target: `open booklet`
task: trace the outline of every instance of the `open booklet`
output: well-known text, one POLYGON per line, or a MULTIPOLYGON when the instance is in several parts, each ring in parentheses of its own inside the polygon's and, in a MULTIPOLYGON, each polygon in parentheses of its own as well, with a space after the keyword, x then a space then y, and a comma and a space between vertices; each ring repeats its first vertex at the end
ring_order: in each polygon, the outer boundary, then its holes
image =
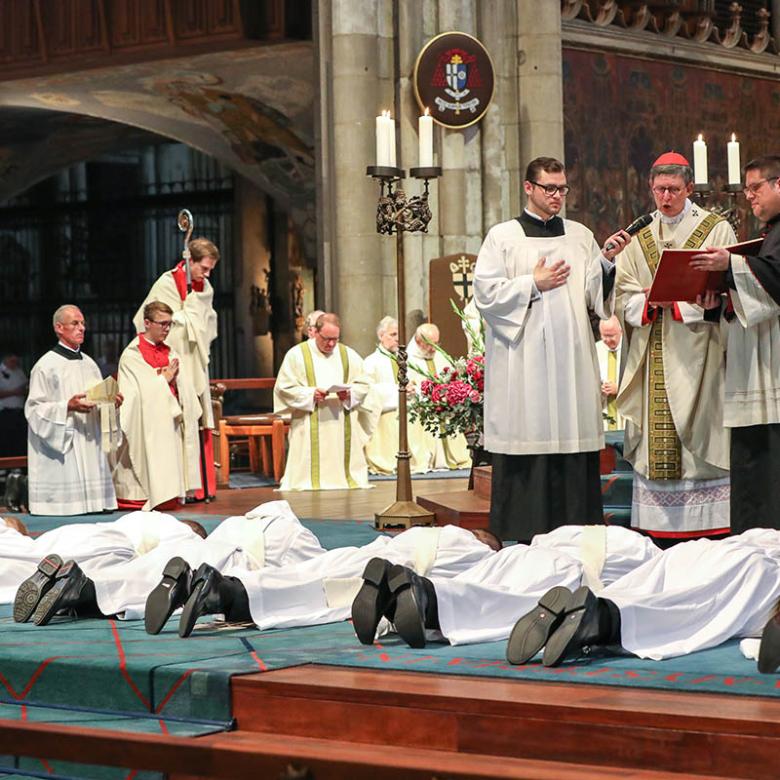
POLYGON ((117 381, 110 376, 86 390, 86 400, 94 402, 99 412, 101 429, 101 448, 106 453, 115 451, 121 441, 121 432, 119 426, 118 414, 115 404, 119 388, 117 381))
POLYGON ((722 292, 726 289, 724 271, 703 271, 691 267, 690 263, 694 255, 702 253, 702 249, 667 249, 662 252, 658 267, 648 294, 648 302, 653 305, 678 301, 695 303, 697 296, 703 296, 707 291, 722 292))
POLYGON ((335 394, 343 391, 347 391, 351 390, 351 385, 347 384, 333 384, 324 391, 328 394, 335 394))

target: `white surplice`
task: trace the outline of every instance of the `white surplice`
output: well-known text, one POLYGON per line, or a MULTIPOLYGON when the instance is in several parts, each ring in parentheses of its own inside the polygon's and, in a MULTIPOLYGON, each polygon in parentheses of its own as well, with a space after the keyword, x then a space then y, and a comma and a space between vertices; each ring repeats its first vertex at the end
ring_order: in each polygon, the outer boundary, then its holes
POLYGON ((517 219, 491 227, 479 252, 474 275, 474 299, 486 323, 484 447, 491 452, 519 455, 590 452, 603 448, 600 382, 593 335, 588 315, 589 307, 603 320, 612 314, 612 298, 603 299, 603 259, 591 231, 579 223, 564 219, 565 236, 529 239, 517 219), (549 265, 562 259, 572 268, 567 283, 560 287, 534 296, 533 269, 543 256, 549 265))
POLYGON ((621 647, 635 655, 656 660, 673 657, 716 646, 731 638, 758 636, 775 609, 780 595, 780 532, 768 529, 752 529, 740 535, 716 541, 702 539, 678 544, 606 587, 599 595, 612 601, 619 607, 621 619, 621 647))
POLYGON ((117 504, 107 457, 101 448, 101 427, 99 411, 95 408, 85 413, 67 411, 68 400, 73 396, 86 391, 103 380, 96 362, 81 352, 81 359, 69 359, 52 350, 39 359, 31 371, 29 392, 25 407, 28 429, 29 508, 31 514, 48 515, 76 515, 116 508, 117 504))
POLYGON ((288 456, 280 490, 305 490, 369 488, 364 448, 379 411, 363 371, 363 362, 359 355, 349 347, 338 345, 329 356, 320 352, 313 339, 289 349, 279 369, 274 390, 274 413, 291 414, 288 456), (350 385, 350 396, 343 402, 333 392, 319 405, 315 405, 314 392, 317 388, 324 390, 337 385, 350 385), (313 374, 313 383, 307 377, 304 348, 310 352, 313 374))
POLYGON ((454 578, 446 579, 431 578, 436 592, 441 636, 454 645, 507 639, 516 621, 535 606, 542 595, 555 585, 574 589, 586 583, 593 585, 598 581, 605 585, 659 555, 661 551, 649 540, 636 532, 616 526, 563 526, 550 533, 534 537, 530 546, 521 544, 510 546, 454 578))
MULTIPOLYGON (((195 489, 200 486, 187 484, 188 471, 185 458, 185 430, 197 431, 200 406, 188 381, 177 382, 180 396, 174 396, 165 377, 145 361, 135 338, 120 356, 118 375, 119 388, 124 398, 120 413, 120 423, 124 436, 124 443, 119 452, 113 474, 117 495, 121 499, 146 502, 142 509, 150 509, 174 498, 184 498, 188 489, 195 489)), ((171 361, 180 357, 172 348, 168 356, 171 361)))

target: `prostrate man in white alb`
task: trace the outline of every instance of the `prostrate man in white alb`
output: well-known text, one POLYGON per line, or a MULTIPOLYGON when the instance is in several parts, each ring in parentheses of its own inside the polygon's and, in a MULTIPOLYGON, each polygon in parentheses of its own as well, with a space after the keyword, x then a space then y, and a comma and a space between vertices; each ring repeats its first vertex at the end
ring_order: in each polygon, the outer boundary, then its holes
MULTIPOLYGON (((229 621, 253 621, 260 630, 337 622, 348 618, 356 595, 363 585, 363 579, 373 560, 383 559, 393 564, 401 564, 425 575, 452 576, 471 567, 500 548, 500 543, 486 531, 472 531, 455 526, 433 528, 413 527, 393 537, 381 536, 365 546, 333 549, 302 563, 275 570, 266 569, 249 571, 235 568, 220 572, 213 567, 203 565, 193 576, 192 593, 182 613, 179 630, 180 636, 189 636, 199 615, 225 614, 229 621)), ((372 637, 376 625, 368 628, 372 637)))
MULTIPOLYGON (((398 635, 412 647, 421 648, 429 641, 446 641, 453 645, 504 640, 508 638, 516 621, 553 587, 560 594, 585 582, 597 587, 616 580, 661 552, 650 540, 631 530, 602 524, 597 526, 565 526, 534 538, 531 545, 520 544, 507 547, 454 577, 442 578, 435 574, 424 575, 396 566, 388 569, 385 588, 364 575, 365 583, 361 598, 375 591, 374 614, 388 615, 398 635)), ((354 615, 355 628, 361 640, 373 641, 373 635, 369 636, 371 610, 363 610, 354 615)), ((554 611, 556 607, 554 598, 544 604, 554 611)))
POLYGON ((603 408, 607 415, 604 421, 604 430, 623 430, 624 423, 617 407, 616 398, 618 393, 622 366, 621 359, 623 355, 623 333, 618 318, 614 315, 607 320, 600 320, 599 325, 600 340, 596 342, 596 348, 599 364, 603 408))
MULTIPOLYGON (((53 317, 53 327, 59 343, 35 364, 31 372, 29 393, 25 406, 28 430, 29 508, 31 514, 52 515, 74 515, 116 509, 117 503, 106 453, 102 450, 100 417, 96 404, 86 399, 86 391, 103 381, 100 370, 93 360, 81 352, 86 327, 83 315, 76 305, 67 304, 58 308, 53 317)), ((121 403, 121 394, 116 401, 118 407, 121 403)))
POLYGON ((603 522, 603 510, 599 470, 599 451, 604 445, 598 365, 588 308, 604 320, 613 313, 614 256, 631 240, 624 230, 612 235, 600 251, 591 231, 581 224, 558 217, 569 189, 563 163, 543 156, 529 163, 524 182, 527 204, 522 216, 492 227, 478 255, 474 276, 474 299, 486 323, 484 448, 492 454, 491 529, 502 538, 525 540, 561 525, 603 522))
POLYGON ((729 532, 729 435, 723 424, 724 349, 717 322, 705 322, 703 308, 683 301, 656 307, 648 305, 648 292, 663 249, 695 249, 709 245, 724 246, 736 242, 733 230, 726 220, 690 202, 694 175, 685 157, 671 151, 660 156, 651 167, 649 183, 657 208, 650 223, 619 258, 616 282, 618 315, 633 329, 617 402, 626 425, 624 456, 635 467, 631 525, 658 538, 681 539, 729 532))
POLYGON ((165 303, 153 301, 144 308, 144 330, 123 352, 119 361, 118 380, 124 401, 120 414, 120 424, 124 435, 113 477, 120 508, 137 509, 174 509, 179 500, 183 501, 187 490, 185 443, 188 429, 197 431, 201 408, 192 386, 183 376, 179 382, 180 357, 164 342, 172 325, 173 310, 165 303))
POLYGON ((386 353, 396 354, 398 347, 398 323, 394 318, 386 316, 377 325, 377 336, 379 344, 376 350, 365 358, 363 366, 366 375, 370 380, 381 405, 381 415, 365 449, 368 468, 371 473, 389 475, 395 473, 397 467, 396 458, 398 447, 398 363, 386 353))
MULTIPOLYGON (((419 422, 409 424, 408 434, 411 457, 411 470, 416 473, 425 473, 432 470, 459 469, 467 468, 471 463, 466 440, 462 434, 441 438, 425 430, 419 422)), ((449 362, 435 347, 440 341, 440 331, 434 323, 422 323, 417 329, 407 348, 410 381, 418 393, 426 376, 415 369, 420 369, 428 374, 441 376, 444 369, 450 366, 449 362)))
POLYGON ((217 314, 213 307, 214 291, 208 279, 220 259, 219 250, 209 239, 197 238, 189 242, 191 283, 191 290, 187 290, 186 273, 183 260, 173 269, 162 274, 155 282, 133 318, 133 323, 138 334, 145 332, 144 309, 147 304, 156 301, 165 303, 173 310, 172 325, 165 342, 179 355, 181 379, 192 386, 200 404, 200 425, 204 430, 203 445, 197 429, 186 430, 187 490, 202 491, 202 472, 204 463, 211 481, 214 477, 214 461, 211 434, 214 424, 209 382, 210 345, 217 336, 217 314), (201 445, 205 452, 201 456, 201 445))
POLYGON ((286 468, 280 490, 352 489, 369 487, 364 447, 379 410, 374 410, 369 385, 365 378, 362 359, 354 350, 340 343, 340 320, 335 314, 325 313, 317 321, 314 338, 290 348, 279 370, 274 390, 274 412, 291 414, 291 424, 286 468))

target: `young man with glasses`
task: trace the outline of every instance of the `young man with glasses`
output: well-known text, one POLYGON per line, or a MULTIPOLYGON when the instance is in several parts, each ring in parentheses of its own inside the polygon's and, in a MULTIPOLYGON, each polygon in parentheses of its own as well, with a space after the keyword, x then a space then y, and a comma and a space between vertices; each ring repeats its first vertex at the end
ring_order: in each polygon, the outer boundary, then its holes
POLYGON ((598 365, 588 308, 605 320, 612 314, 614 271, 613 257, 632 239, 622 230, 612 236, 600 250, 589 228, 558 216, 569 188, 562 162, 543 156, 527 165, 524 187, 528 202, 522 216, 492 227, 479 252, 474 275, 474 299, 486 323, 485 448, 492 453, 493 470, 490 527, 500 538, 524 541, 562 525, 604 522, 599 472, 599 451, 604 445, 598 365))
POLYGON ((217 335, 217 314, 213 307, 214 291, 209 279, 220 259, 220 251, 212 241, 201 237, 189 241, 191 289, 187 289, 186 274, 183 259, 173 269, 163 273, 155 282, 133 318, 133 323, 138 334, 145 331, 143 311, 146 304, 156 301, 165 303, 173 310, 172 325, 165 340, 178 354, 181 361, 180 371, 183 379, 192 384, 199 400, 201 411, 202 442, 198 429, 187 432, 187 488, 200 498, 203 494, 203 471, 208 477, 208 495, 214 495, 216 488, 216 477, 211 433, 214 426, 209 380, 210 345, 217 335))
POLYGON ((120 412, 120 423, 124 439, 117 454, 117 461, 113 475, 119 507, 123 509, 172 510, 185 498, 187 491, 185 445, 188 431, 197 430, 201 409, 192 384, 181 376, 181 357, 165 341, 173 325, 173 309, 164 302, 154 301, 145 306, 143 313, 144 331, 128 345, 119 359, 118 382, 125 401, 120 412))
POLYGON ((705 321, 702 307, 684 302, 650 306, 647 295, 663 249, 694 249, 708 245, 723 246, 736 242, 734 231, 726 220, 690 202, 694 177, 686 157, 671 151, 660 156, 651 167, 649 184, 656 206, 652 222, 639 232, 619 260, 616 283, 618 314, 631 332, 629 348, 617 402, 626 423, 624 455, 634 466, 632 526, 668 543, 693 537, 725 535, 729 529, 729 439, 723 427, 723 348, 717 324, 705 321))
MULTIPOLYGON (((59 342, 38 360, 32 369, 25 411, 28 425, 29 510, 31 514, 66 516, 116 509, 117 503, 107 458, 101 447, 101 420, 96 404, 86 398, 87 391, 102 381, 102 375, 95 361, 81 351, 86 331, 85 318, 79 308, 69 303, 57 308, 53 316, 53 327, 59 342)), ((119 395, 115 401, 118 407, 122 399, 119 395)))
POLYGON ((745 195, 754 215, 764 224, 763 240, 757 253, 751 256, 731 255, 727 250, 707 241, 707 250, 694 257, 691 265, 706 271, 725 271, 728 289, 724 316, 728 338, 725 387, 724 423, 731 432, 731 528, 736 534, 753 527, 780 528, 780 517, 777 509, 780 501, 780 338, 780 156, 764 156, 751 161, 745 168, 745 195))

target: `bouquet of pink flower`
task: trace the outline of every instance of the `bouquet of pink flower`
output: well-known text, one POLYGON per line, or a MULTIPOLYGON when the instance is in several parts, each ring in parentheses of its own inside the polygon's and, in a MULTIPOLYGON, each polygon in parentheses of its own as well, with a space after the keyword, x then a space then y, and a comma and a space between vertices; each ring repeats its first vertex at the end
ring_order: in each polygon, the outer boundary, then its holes
POLYGON ((455 359, 437 344, 431 344, 450 363, 437 374, 432 374, 417 366, 412 366, 418 373, 426 377, 421 383, 420 392, 410 399, 410 419, 421 423, 425 430, 443 438, 458 434, 480 434, 483 429, 484 370, 484 341, 481 333, 475 332, 460 309, 453 303, 453 308, 463 321, 471 337, 472 351, 468 356, 455 359))

